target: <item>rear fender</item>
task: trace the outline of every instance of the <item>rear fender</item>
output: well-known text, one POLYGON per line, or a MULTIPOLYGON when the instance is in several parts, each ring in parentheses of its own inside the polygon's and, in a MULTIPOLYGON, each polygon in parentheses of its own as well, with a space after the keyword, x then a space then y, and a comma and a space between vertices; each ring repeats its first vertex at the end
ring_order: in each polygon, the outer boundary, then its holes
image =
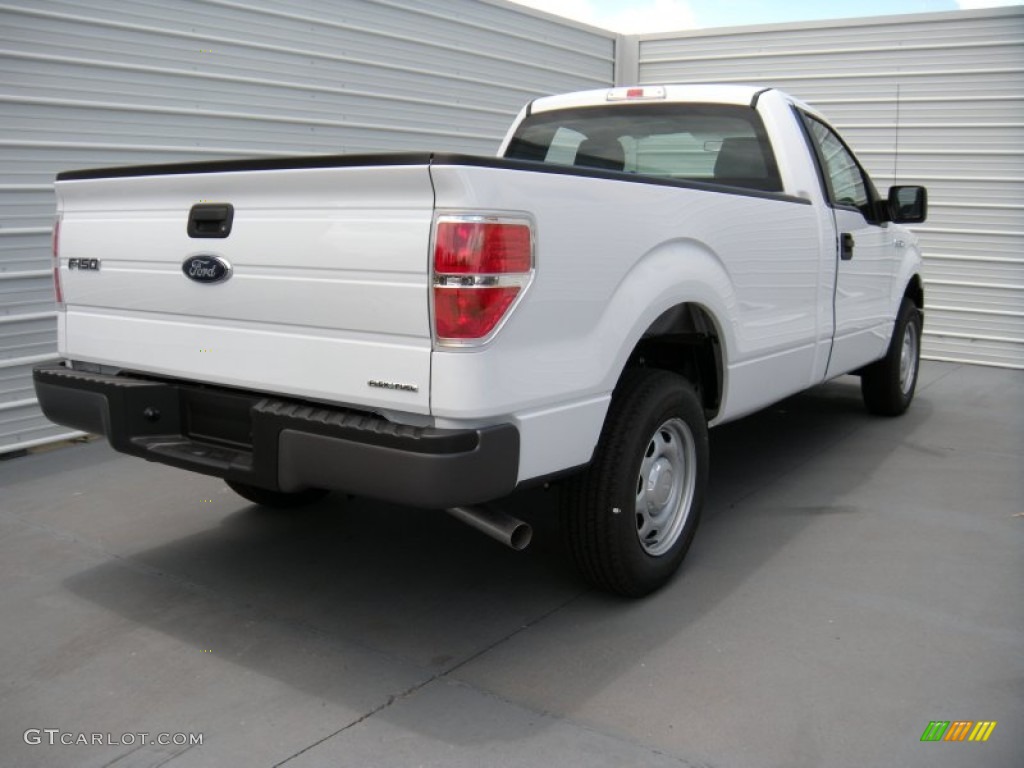
MULTIPOLYGON (((680 239, 664 243, 643 256, 625 276, 616 289, 602 318, 598 333, 605 348, 617 350, 615 356, 609 360, 601 384, 604 392, 613 389, 637 344, 654 322, 667 310, 684 303, 696 304, 703 309, 715 325, 723 359, 722 376, 727 377, 726 361, 735 343, 735 330, 731 325, 722 323, 721 318, 735 315, 736 294, 733 284, 724 265, 715 253, 704 244, 694 240, 680 239)), ((723 379, 723 392, 728 392, 728 381, 723 379)))

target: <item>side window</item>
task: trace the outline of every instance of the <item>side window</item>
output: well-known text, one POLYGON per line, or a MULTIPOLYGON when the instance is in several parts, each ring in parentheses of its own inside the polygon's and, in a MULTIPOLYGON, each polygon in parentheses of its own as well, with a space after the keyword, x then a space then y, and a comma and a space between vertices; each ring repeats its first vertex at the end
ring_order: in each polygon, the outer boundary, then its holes
POLYGON ((830 201, 835 205, 856 207, 869 219, 873 218, 871 200, 868 183, 863 172, 852 154, 833 131, 829 127, 817 120, 806 115, 802 115, 812 140, 823 163, 830 201))

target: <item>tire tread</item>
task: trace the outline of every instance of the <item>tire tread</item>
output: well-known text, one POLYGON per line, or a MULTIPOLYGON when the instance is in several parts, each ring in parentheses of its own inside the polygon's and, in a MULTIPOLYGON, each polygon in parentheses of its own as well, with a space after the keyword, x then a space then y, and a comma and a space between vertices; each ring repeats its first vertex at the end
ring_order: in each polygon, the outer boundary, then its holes
POLYGON ((906 396, 901 392, 899 381, 899 364, 902 341, 907 324, 912 322, 917 324, 918 355, 920 355, 921 329, 920 311, 910 298, 904 297, 894 325, 893 334, 885 356, 864 369, 861 375, 861 392, 866 409, 872 414, 891 417, 900 415, 906 411, 913 399, 920 362, 918 358, 914 384, 906 396))
MULTIPOLYGON (((699 410, 699 401, 691 384, 681 376, 664 370, 639 368, 626 371, 614 394, 593 461, 586 470, 566 483, 563 500, 563 528, 568 549, 581 575, 598 589, 632 597, 642 596, 661 586, 676 569, 689 544, 688 540, 683 543, 682 550, 670 558, 675 564, 661 569, 668 573, 645 577, 634 572, 628 563, 627 543, 614 529, 615 517, 605 512, 616 492, 615 479, 623 464, 630 464, 635 457, 630 454, 630 440, 622 438, 651 408, 650 402, 682 390, 699 410)), ((691 515, 698 517, 703 480, 700 476, 691 515)), ((705 446, 701 453, 706 457, 706 428, 703 435, 694 437, 705 446)), ((621 514, 633 516, 632 506, 623 509, 621 514)), ((694 525, 683 538, 692 539, 694 525)))

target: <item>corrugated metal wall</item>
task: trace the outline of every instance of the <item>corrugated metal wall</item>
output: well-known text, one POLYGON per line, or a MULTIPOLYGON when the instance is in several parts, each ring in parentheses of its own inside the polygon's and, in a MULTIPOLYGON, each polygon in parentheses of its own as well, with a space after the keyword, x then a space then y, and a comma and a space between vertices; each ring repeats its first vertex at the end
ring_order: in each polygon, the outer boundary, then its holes
POLYGON ((1024 8, 1009 9, 876 18, 865 20, 734 29, 630 38, 629 66, 618 77, 643 83, 742 82, 777 86, 822 109, 845 135, 882 190, 894 183, 924 183, 930 190, 929 222, 918 228, 926 255, 926 336, 923 350, 926 357, 1024 368, 1024 8))
POLYGON ((153 0, 31 0, 0 5, 0 453, 59 439, 68 431, 45 421, 35 403, 30 374, 32 366, 55 357, 55 332, 49 254, 54 204, 52 181, 56 172, 72 168, 224 157, 417 149, 493 154, 516 110, 537 95, 610 85, 614 76, 615 36, 538 14, 495 0, 305 0, 301 1, 153 0))
POLYGON ((927 357, 1024 367, 1024 14, 1019 8, 629 38, 616 61, 615 36, 534 13, 499 0, 287 0, 66 1, 25 0, 0 6, 0 453, 58 439, 67 431, 44 420, 34 402, 30 367, 54 358, 55 328, 49 270, 49 242, 54 204, 51 183, 56 171, 87 166, 274 154, 423 149, 492 153, 514 111, 536 95, 607 85, 624 82, 757 82, 777 85, 822 108, 849 138, 880 185, 923 182, 931 189, 931 220, 920 229, 927 254, 927 357))

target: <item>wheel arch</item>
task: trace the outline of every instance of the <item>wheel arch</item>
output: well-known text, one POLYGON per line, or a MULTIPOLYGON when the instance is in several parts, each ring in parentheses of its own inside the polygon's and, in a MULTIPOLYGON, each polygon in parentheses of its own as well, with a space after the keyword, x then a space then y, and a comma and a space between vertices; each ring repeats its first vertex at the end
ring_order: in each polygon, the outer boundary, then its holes
POLYGON ((664 243, 646 254, 625 275, 608 305, 605 319, 632 317, 625 332, 599 333, 606 340, 619 334, 618 351, 605 384, 617 388, 628 370, 638 367, 660 368, 681 374, 695 385, 709 421, 721 411, 728 392, 728 361, 734 340, 729 336, 736 328, 723 322, 736 302, 735 290, 727 269, 713 249, 698 241, 683 239, 664 243))
POLYGON ((923 311, 924 307, 924 293, 923 282, 919 273, 913 273, 910 277, 905 288, 903 296, 912 300, 918 309, 923 311))
POLYGON ((694 385, 709 421, 721 410, 726 372, 724 347, 718 323, 709 309, 698 302, 679 302, 662 312, 647 328, 634 345, 620 374, 620 380, 631 368, 646 367, 662 369, 680 374, 694 385))
POLYGON ((892 305, 893 318, 898 313, 900 305, 904 297, 909 298, 923 314, 925 297, 923 281, 921 276, 923 268, 923 258, 916 236, 901 227, 894 234, 907 244, 898 263, 891 287, 890 297, 892 305))

